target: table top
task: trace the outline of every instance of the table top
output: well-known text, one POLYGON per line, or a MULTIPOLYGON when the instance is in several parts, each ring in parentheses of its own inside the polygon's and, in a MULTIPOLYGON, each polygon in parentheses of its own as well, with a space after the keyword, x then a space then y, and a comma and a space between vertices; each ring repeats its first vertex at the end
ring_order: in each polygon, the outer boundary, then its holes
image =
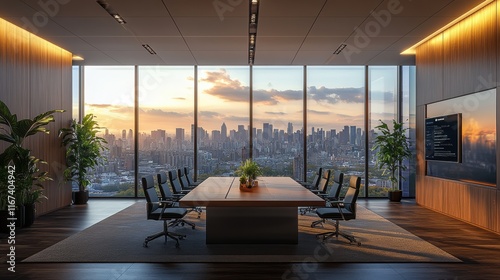
POLYGON ((252 192, 244 192, 239 189, 239 177, 209 177, 198 186, 179 201, 181 207, 207 206, 224 207, 286 207, 315 206, 320 207, 325 206, 324 200, 311 192, 289 177, 258 177, 258 187, 252 188, 252 192))

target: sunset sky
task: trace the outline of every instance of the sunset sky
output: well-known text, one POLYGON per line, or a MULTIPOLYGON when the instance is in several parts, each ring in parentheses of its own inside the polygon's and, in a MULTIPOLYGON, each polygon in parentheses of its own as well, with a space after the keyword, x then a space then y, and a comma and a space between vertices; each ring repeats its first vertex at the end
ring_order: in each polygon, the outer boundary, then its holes
MULTIPOLYGON (((175 135, 175 128, 184 128, 188 136, 194 116, 194 66, 140 66, 139 71, 139 107, 140 132, 150 133, 154 129, 165 129, 169 135, 175 135)), ((335 67, 327 66, 307 67, 308 109, 308 132, 312 127, 341 130, 344 125, 355 125, 362 128, 364 117, 364 66, 335 67)), ((199 125, 209 132, 220 129, 223 121, 229 130, 236 129, 238 124, 248 125, 250 83, 249 66, 198 66, 198 83, 199 125)), ((302 128, 303 96, 303 66, 254 66, 253 83, 253 101, 254 127, 262 128, 262 122, 269 122, 276 128, 286 130, 288 122, 293 122, 294 131, 302 128)), ((85 68, 85 113, 94 113, 101 126, 109 129, 110 133, 120 134, 122 129, 134 129, 134 66, 93 66, 85 68)), ((385 119, 392 119, 395 108, 394 95, 396 88, 396 67, 370 67, 370 87, 371 93, 370 111, 372 120, 385 119)))

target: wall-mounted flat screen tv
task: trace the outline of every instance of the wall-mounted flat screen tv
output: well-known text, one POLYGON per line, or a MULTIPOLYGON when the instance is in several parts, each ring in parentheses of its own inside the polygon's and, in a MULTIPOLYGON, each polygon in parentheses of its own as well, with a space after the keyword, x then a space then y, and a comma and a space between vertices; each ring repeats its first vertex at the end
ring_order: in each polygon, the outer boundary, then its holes
POLYGON ((453 114, 449 115, 427 118, 425 121, 425 160, 454 162, 461 162, 461 145, 462 139, 461 126, 461 114, 453 114))

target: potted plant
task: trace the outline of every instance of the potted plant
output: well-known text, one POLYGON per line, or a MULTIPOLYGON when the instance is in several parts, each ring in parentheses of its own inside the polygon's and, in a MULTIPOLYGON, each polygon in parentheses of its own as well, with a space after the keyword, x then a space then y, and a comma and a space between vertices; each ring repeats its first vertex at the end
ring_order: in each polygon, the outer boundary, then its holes
POLYGON ((42 182, 46 181, 51 179, 46 171, 40 171, 38 165, 47 163, 32 155, 30 150, 23 146, 25 138, 40 133, 50 134, 50 131, 45 127, 55 120, 53 114, 60 112, 64 112, 64 110, 51 110, 38 115, 32 119, 18 119, 16 114, 12 114, 6 104, 0 101, 0 140, 10 144, 0 155, 1 174, 0 187, 0 211, 7 211, 7 201, 8 196, 14 194, 15 202, 18 214, 18 219, 25 224, 19 223, 19 226, 28 226, 32 224, 34 220, 34 204, 44 198, 42 182), (15 183, 15 190, 10 191, 8 180, 10 174, 15 183), (8 168, 16 170, 9 174, 8 168), (28 219, 25 219, 25 213, 28 214, 28 219), (29 209, 26 213, 25 208, 29 209))
POLYGON ((257 176, 258 176, 262 175, 262 171, 260 167, 256 162, 251 159, 248 159, 240 165, 236 173, 243 177, 243 176, 247 178, 247 187, 250 187, 257 186, 257 182, 256 180, 257 176))
MULTIPOLYGON (((380 120, 381 124, 376 127, 374 127, 382 133, 375 138, 375 142, 372 150, 376 151, 376 165, 383 170, 382 176, 388 174, 392 187, 392 189, 388 191, 388 195, 391 201, 401 201, 402 193, 398 186, 398 176, 399 178, 398 170, 406 170, 407 167, 403 164, 403 160, 408 158, 412 155, 409 146, 408 139, 406 135, 407 130, 402 122, 393 121, 393 127, 392 131, 386 123, 380 120)), ((400 178, 404 179, 406 178, 402 177, 400 178)))
POLYGON ((106 159, 103 153, 108 148, 104 145, 108 143, 104 138, 97 136, 100 128, 93 114, 86 114, 80 124, 76 120, 72 120, 69 128, 64 128, 60 130, 59 135, 62 139, 62 145, 66 147, 66 161, 67 167, 64 172, 65 180, 76 182, 79 188, 78 192, 74 192, 74 204, 86 204, 89 198, 87 187, 90 183, 90 178, 89 173, 99 165, 104 163, 106 159))

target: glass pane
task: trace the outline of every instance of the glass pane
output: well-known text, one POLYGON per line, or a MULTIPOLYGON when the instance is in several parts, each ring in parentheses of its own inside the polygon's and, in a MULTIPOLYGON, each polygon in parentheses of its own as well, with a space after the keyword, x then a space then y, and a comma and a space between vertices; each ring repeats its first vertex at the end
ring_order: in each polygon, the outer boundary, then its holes
MULTIPOLYGON (((397 76, 398 66, 369 66, 369 132, 368 136, 369 146, 369 174, 368 197, 387 197, 387 190, 391 188, 391 183, 388 179, 390 175, 382 173, 384 171, 375 166, 376 158, 374 157, 375 151, 372 151, 373 142, 379 132, 375 127, 379 125, 381 120, 388 124, 389 128, 393 128, 393 119, 397 120, 397 86, 398 88, 397 76)), ((398 188, 396 185, 394 188, 398 188)))
MULTIPOLYGON (((364 124, 365 66, 315 66, 307 68, 307 83, 308 87, 307 98, 307 180, 310 181, 318 167, 329 168, 333 170, 341 170, 344 174, 344 181, 347 185, 351 175, 361 176, 363 183, 365 171, 365 140, 364 124)), ((363 188, 361 188, 360 196, 364 195, 363 188)))
POLYGON ((210 176, 232 176, 244 158, 248 157, 249 141, 249 102, 250 98, 249 75, 249 66, 238 67, 234 66, 206 67, 199 66, 198 71, 198 169, 200 179, 204 179, 210 176))
POLYGON ((84 68, 85 74, 85 114, 95 114, 98 123, 102 128, 102 136, 107 140, 109 150, 105 153, 108 160, 106 165, 98 168, 91 179, 92 183, 89 188, 90 196, 134 196, 135 164, 134 137, 134 66, 88 66, 84 68))
POLYGON ((264 176, 288 176, 298 179, 302 179, 303 167, 303 67, 287 66, 260 67, 254 66, 253 71, 253 157, 263 168, 264 176))
POLYGON ((74 119, 79 120, 79 116, 80 92, 80 67, 78 66, 72 66, 72 119, 74 119))
MULTIPOLYGON (((194 66, 181 66, 177 67, 167 66, 139 66, 139 150, 138 154, 139 158, 139 179, 146 174, 155 174, 162 171, 186 167, 192 168, 194 161, 194 153, 191 129, 194 121, 194 66)), ((138 185, 139 195, 143 194, 141 185, 138 185)))
POLYGON ((403 163, 407 166, 407 169, 401 172, 402 177, 405 179, 400 182, 404 197, 415 197, 416 167, 416 66, 403 66, 403 71, 401 79, 402 85, 402 119, 404 122, 407 129, 410 145, 410 149, 413 157, 403 163))

